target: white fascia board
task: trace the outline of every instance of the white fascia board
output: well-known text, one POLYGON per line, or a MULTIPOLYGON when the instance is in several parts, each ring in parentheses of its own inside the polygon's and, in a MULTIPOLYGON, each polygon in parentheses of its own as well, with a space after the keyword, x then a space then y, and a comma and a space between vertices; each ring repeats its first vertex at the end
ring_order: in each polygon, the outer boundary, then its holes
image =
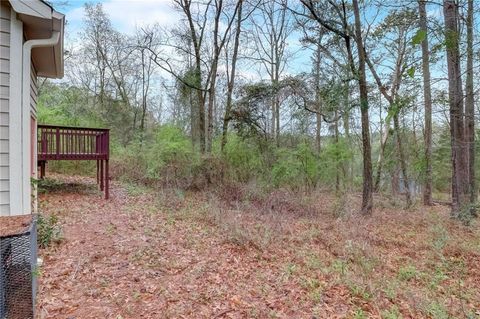
POLYGON ((56 68, 57 72, 56 73, 56 78, 63 78, 64 74, 64 39, 65 19, 65 15, 60 13, 56 11, 53 11, 53 17, 54 23, 54 31, 60 32, 60 36, 59 40, 55 46, 54 45, 54 49, 56 68))

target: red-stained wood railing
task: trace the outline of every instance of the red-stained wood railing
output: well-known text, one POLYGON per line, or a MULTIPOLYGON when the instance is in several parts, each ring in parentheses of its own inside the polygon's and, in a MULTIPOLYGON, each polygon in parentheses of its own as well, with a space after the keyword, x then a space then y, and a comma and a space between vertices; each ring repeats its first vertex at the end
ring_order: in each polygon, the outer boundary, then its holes
POLYGON ((45 162, 52 160, 97 160, 97 181, 100 185, 100 189, 105 191, 105 197, 109 198, 109 130, 106 129, 46 125, 37 125, 37 152, 41 178, 45 176, 45 162))
POLYGON ((59 160, 105 160, 109 158, 109 129, 80 128, 60 126, 42 125, 38 125, 38 161, 59 160))

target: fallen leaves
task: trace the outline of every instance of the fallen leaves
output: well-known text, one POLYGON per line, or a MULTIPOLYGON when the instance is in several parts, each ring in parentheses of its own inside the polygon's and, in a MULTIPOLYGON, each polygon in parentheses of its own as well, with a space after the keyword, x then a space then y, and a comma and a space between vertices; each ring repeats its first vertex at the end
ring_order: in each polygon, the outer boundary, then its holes
POLYGON ((40 251, 45 263, 41 270, 37 312, 39 318, 347 318, 362 312, 373 318, 381 318, 382 312, 396 306, 404 317, 426 318, 436 302, 449 299, 448 311, 453 316, 461 316, 462 309, 472 310, 480 308, 480 253, 475 243, 480 243, 480 233, 474 226, 467 231, 448 220, 448 213, 439 208, 430 213, 407 212, 397 209, 378 209, 373 218, 366 220, 357 217, 337 218, 330 213, 332 199, 330 194, 314 194, 299 205, 291 201, 294 195, 280 192, 267 197, 264 203, 255 198, 250 205, 241 201, 241 196, 230 196, 236 201, 227 203, 206 192, 185 193, 180 197, 166 190, 152 191, 131 195, 119 183, 113 182, 111 199, 105 202, 91 178, 55 176, 71 186, 40 195, 41 209, 45 214, 56 214, 62 223, 65 239, 62 243, 40 251), (439 253, 432 250, 435 233, 431 230, 432 222, 440 223, 450 234, 450 240, 439 253), (415 264, 419 277, 410 281, 398 281, 398 270, 409 263, 415 264), (430 288, 433 273, 442 266, 450 279, 436 282, 437 288, 430 288), (459 269, 453 262, 443 265, 437 257, 438 253, 463 261, 466 267, 459 269), (446 298, 448 293, 458 294, 456 298, 446 298), (294 211, 298 208, 304 211, 297 216, 294 211), (464 282, 460 290, 457 286, 459 281, 464 282), (424 298, 427 292, 433 299, 424 298))

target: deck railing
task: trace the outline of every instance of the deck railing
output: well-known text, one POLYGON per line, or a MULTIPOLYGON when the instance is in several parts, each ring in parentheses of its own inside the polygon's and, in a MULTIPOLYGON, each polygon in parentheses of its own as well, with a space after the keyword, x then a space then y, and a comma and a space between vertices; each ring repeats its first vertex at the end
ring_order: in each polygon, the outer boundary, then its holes
POLYGON ((105 129, 87 128, 45 125, 38 125, 38 161, 57 160, 107 160, 109 153, 109 130, 105 129))
POLYGON ((97 181, 102 191, 105 191, 105 198, 109 198, 109 130, 106 129, 46 125, 37 125, 37 158, 40 169, 40 176, 42 179, 45 175, 46 162, 52 160, 96 160, 97 164, 97 181))

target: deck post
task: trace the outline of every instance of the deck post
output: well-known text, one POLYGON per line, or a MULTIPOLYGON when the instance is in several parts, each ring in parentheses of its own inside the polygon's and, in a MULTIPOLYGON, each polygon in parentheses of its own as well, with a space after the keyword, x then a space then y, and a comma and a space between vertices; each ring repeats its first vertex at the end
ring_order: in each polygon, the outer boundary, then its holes
POLYGON ((59 128, 56 128, 56 158, 59 159, 60 159, 60 132, 59 128))
POLYGON ((96 176, 97 186, 99 183, 99 160, 96 160, 96 176))
POLYGON ((108 199, 109 197, 109 162, 108 158, 105 162, 105 199, 108 199))
POLYGON ((103 162, 105 161, 101 160, 100 161, 100 190, 103 191, 104 191, 104 166, 103 162))
POLYGON ((44 154, 48 153, 47 152, 47 145, 48 147, 47 140, 47 135, 42 129, 41 131, 41 152, 44 154))
POLYGON ((46 166, 46 161, 41 161, 40 164, 40 179, 42 179, 43 180, 45 176, 46 166))

